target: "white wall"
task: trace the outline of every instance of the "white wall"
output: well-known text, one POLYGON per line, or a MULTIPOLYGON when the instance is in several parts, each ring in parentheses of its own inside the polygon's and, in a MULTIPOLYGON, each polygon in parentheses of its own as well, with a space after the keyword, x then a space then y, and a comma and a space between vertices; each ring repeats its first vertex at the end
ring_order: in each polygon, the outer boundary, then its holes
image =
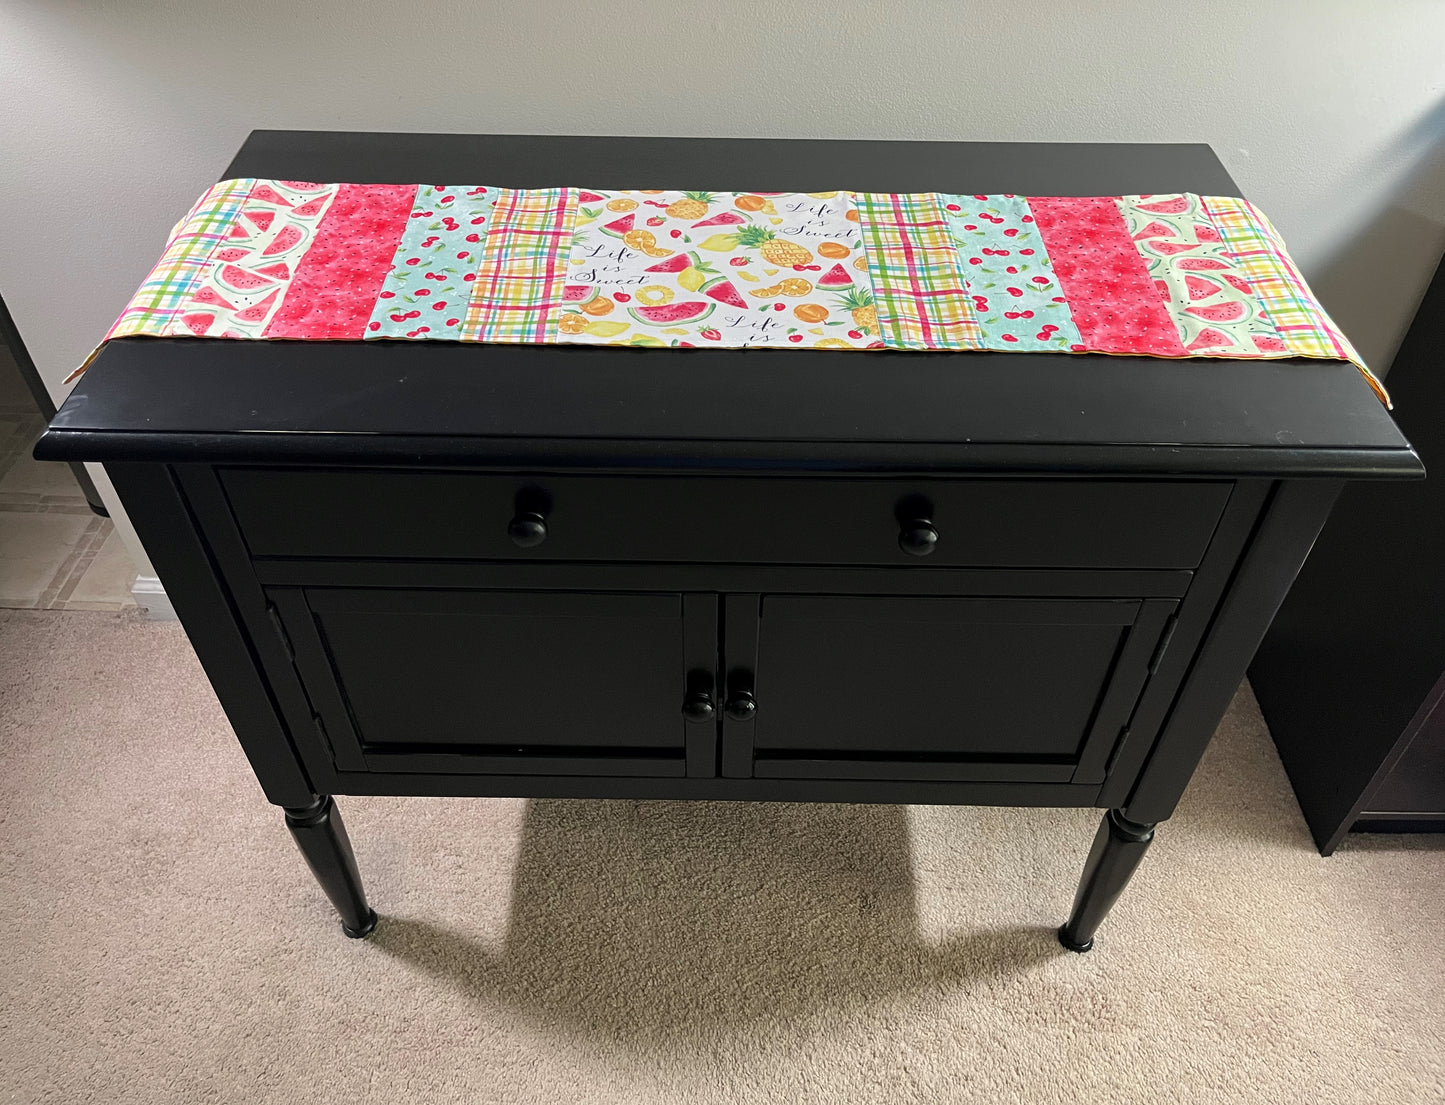
POLYGON ((1280 228, 1326 305, 1377 370, 1386 368, 1445 243, 1445 5, 1433 0, 1227 0, 1190 7, 1143 0, 729 2, 725 0, 432 0, 415 4, 373 0, 0 0, 0 289, 52 390, 106 329, 159 251, 168 230, 254 127, 402 130, 1009 140, 1206 141, 1280 228))

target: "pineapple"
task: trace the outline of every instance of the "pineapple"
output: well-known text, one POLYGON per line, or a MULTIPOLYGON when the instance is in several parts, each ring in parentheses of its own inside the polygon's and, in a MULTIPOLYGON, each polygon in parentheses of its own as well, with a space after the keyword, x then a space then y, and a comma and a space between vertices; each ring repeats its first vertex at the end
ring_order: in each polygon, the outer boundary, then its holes
POLYGON ((683 198, 667 206, 664 213, 669 217, 690 220, 701 218, 707 214, 711 203, 715 202, 717 198, 713 193, 702 191, 686 191, 683 198))
POLYGON ((746 225, 738 228, 734 235, 741 246, 759 248, 765 261, 780 267, 808 264, 812 259, 812 253, 800 245, 777 238, 773 231, 754 225, 746 225))
POLYGON ((872 291, 865 288, 859 288, 855 285, 839 295, 837 304, 840 309, 849 311, 856 330, 875 336, 878 332, 878 323, 875 303, 872 291))

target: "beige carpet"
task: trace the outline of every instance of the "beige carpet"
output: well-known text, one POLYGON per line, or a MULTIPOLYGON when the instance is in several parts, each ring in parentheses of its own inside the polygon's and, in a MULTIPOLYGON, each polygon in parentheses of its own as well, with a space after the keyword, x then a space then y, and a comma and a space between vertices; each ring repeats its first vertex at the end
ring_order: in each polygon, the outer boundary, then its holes
POLYGON ((1330 860, 1316 855, 1250 694, 1240 693, 1176 818, 1169 823, 1089 956, 1067 954, 1053 941, 1097 820, 1093 811, 347 798, 341 802, 381 925, 370 942, 345 940, 273 809, 265 803, 180 630, 124 614, 3 612, 0 624, 0 1101, 381 1103, 1042 1102, 1445 1102, 1445 848, 1440 837, 1357 837, 1330 860))

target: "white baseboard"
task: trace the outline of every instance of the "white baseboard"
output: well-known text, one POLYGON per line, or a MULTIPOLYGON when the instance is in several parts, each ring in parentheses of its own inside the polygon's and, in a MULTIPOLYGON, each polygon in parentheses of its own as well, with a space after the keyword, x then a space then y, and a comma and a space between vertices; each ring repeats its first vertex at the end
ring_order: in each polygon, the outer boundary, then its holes
POLYGON ((177 614, 160 581, 156 576, 138 576, 131 588, 131 592, 138 606, 145 610, 147 618, 153 620, 177 620, 177 614))

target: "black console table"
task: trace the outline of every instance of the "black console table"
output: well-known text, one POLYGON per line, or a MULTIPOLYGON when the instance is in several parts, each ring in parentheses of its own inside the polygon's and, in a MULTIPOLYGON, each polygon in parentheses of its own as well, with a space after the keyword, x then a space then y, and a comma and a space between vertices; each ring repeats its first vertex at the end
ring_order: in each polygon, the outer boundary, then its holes
MULTIPOLYGON (((256 771, 353 937, 375 925, 332 794, 669 798, 1093 806, 1106 809, 1061 941, 1084 951, 1163 820, 1169 817, 1245 669, 1345 480, 1419 477, 1420 462, 1353 366, 1315 361, 1178 361, 1037 354, 811 353, 398 343, 325 343, 126 339, 109 344, 36 446, 40 458, 104 461, 256 771)), ((255 132, 224 175, 332 181, 475 181, 513 186, 682 187, 698 181, 737 189, 1009 192, 1074 195, 1237 191, 1208 147, 638 139, 255 132)))

